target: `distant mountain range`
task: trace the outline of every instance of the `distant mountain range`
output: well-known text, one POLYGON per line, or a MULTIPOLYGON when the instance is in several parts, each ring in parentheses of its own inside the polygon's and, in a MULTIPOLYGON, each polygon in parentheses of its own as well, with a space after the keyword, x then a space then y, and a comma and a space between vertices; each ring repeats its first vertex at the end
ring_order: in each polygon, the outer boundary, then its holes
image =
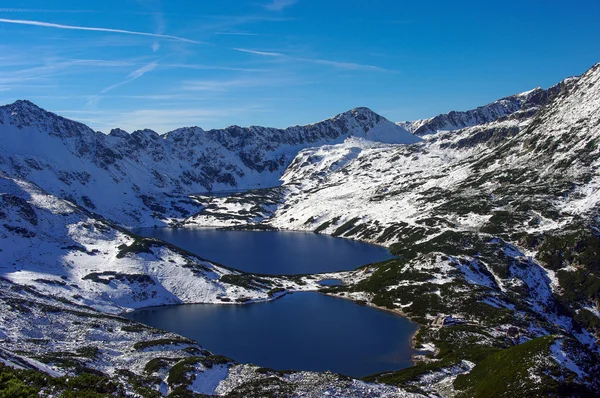
POLYGON ((577 77, 570 77, 555 85, 547 89, 538 88, 525 92, 500 99, 489 104, 465 111, 454 111, 427 119, 423 119, 409 122, 398 122, 397 124, 402 127, 419 136, 430 134, 434 134, 441 131, 450 131, 457 130, 468 127, 490 123, 518 112, 524 112, 530 115, 534 114, 542 107, 553 101, 560 92, 565 88, 574 85, 578 79, 577 77))
POLYGON ((419 138, 366 108, 358 108, 315 124, 291 127, 284 130, 254 126, 247 128, 232 126, 222 130, 205 131, 198 127, 182 128, 160 135, 150 130, 136 131, 130 134, 116 128, 107 135, 94 131, 83 124, 66 119, 42 109, 28 101, 18 101, 0 108, 0 170, 38 184, 50 192, 126 225, 153 225, 159 221, 146 217, 156 212, 167 217, 181 217, 187 215, 196 208, 192 202, 170 197, 200 192, 277 186, 284 171, 300 150, 308 147, 339 143, 350 137, 397 144, 419 142, 419 138))

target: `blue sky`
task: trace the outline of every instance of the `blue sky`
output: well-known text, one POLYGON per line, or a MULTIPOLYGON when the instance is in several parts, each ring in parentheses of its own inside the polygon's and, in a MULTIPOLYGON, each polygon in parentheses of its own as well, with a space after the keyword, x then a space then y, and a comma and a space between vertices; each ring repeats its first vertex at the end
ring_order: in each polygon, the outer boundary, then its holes
POLYGON ((130 131, 147 127, 162 133, 177 127, 196 125, 209 129, 233 125, 262 125, 278 127, 315 122, 359 106, 366 106, 394 121, 419 119, 454 110, 468 109, 536 86, 547 87, 571 75, 580 74, 600 60, 600 2, 596 0, 483 2, 479 1, 329 0, 125 0, 82 1, 21 0, 17 2, 0 1, 0 104, 26 98, 49 110, 83 122, 104 133, 117 126, 130 131))

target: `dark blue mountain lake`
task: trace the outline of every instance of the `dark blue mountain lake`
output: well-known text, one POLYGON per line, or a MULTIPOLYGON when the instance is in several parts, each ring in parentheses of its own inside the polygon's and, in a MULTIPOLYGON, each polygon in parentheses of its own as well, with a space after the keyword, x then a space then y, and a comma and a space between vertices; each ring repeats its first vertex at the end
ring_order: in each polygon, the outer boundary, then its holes
POLYGON ((360 377, 379 372, 402 369, 411 365, 410 359, 413 352, 409 340, 418 327, 401 316, 357 304, 351 301, 327 296, 314 292, 290 294, 272 302, 243 305, 220 305, 200 304, 156 307, 138 310, 126 316, 131 319, 158 328, 174 332, 197 341, 205 348, 215 353, 227 356, 241 362, 281 370, 293 369, 297 370, 330 371, 356 377, 360 377))
POLYGON ((323 286, 339 286, 343 285, 343 281, 339 279, 325 279, 318 282, 318 283, 323 286))
POLYGON ((361 242, 312 233, 284 231, 236 231, 205 228, 140 228, 133 231, 142 236, 159 238, 198 255, 203 258, 247 272, 276 275, 307 274, 351 270, 365 264, 387 260, 393 257, 386 248, 361 242))
MULTIPOLYGON (((412 352, 410 340, 417 327, 407 319, 391 313, 359 305, 353 302, 310 292, 287 295, 273 302, 242 305, 216 305, 204 304, 158 307, 139 310, 127 315, 131 319, 161 329, 177 333, 197 341, 205 348, 215 353, 228 356, 238 361, 281 370, 292 369, 298 370, 331 371, 357 377, 379 372, 409 367, 412 352)), ((140 235, 158 238, 176 245, 207 259, 247 272, 267 274, 297 274, 320 273, 354 269, 362 265, 392 258, 387 249, 374 245, 311 233, 279 231, 235 231, 204 228, 195 229, 144 228, 134 231, 140 235)), ((328 279, 323 284, 338 284, 340 280, 328 279)))

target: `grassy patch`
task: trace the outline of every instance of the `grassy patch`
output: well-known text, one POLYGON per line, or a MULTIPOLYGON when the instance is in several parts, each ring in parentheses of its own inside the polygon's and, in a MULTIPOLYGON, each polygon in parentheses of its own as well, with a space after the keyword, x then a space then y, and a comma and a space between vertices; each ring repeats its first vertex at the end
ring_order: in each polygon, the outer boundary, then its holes
POLYGON ((175 361, 173 359, 157 357, 158 358, 154 358, 147 362, 144 368, 145 373, 152 374, 157 372, 161 369, 165 368, 169 366, 170 362, 175 361))
POLYGON ((600 272, 600 238, 592 233, 591 230, 583 227, 576 227, 572 230, 546 235, 541 245, 537 256, 542 263, 547 267, 554 270, 558 270, 565 265, 571 265, 580 266, 591 272, 600 272))
POLYGON ((354 225, 360 220, 359 216, 354 218, 346 222, 336 229, 332 234, 332 236, 341 236, 345 234, 347 232, 354 227, 354 225))
POLYGON ((169 371, 167 379, 167 383, 172 387, 177 386, 188 386, 194 381, 195 377, 194 375, 187 375, 195 370, 195 365, 201 362, 202 358, 198 357, 190 357, 180 361, 173 366, 169 371))
POLYGON ((43 390, 43 396, 59 396, 62 398, 97 398, 111 396, 124 396, 124 387, 102 375, 85 373, 75 376, 68 376, 57 378, 52 377, 44 373, 34 370, 19 370, 11 368, 0 363, 0 397, 13 398, 28 398, 40 396, 43 390))
POLYGON ((153 254, 151 247, 153 243, 151 240, 143 238, 136 238, 132 244, 128 246, 123 244, 118 247, 119 251, 116 257, 118 258, 122 258, 129 254, 133 254, 146 253, 153 254))
POLYGON ((184 344, 188 345, 195 344, 193 341, 182 337, 177 338, 173 338, 161 339, 146 341, 141 341, 134 344, 133 348, 137 350, 141 350, 168 345, 184 344))
POLYGON ((246 288, 254 290, 257 289, 261 289, 270 286, 271 282, 268 280, 247 274, 238 274, 240 275, 232 274, 227 274, 221 276, 220 280, 221 282, 246 288))
POLYGON ((335 217, 331 220, 325 222, 318 226, 314 231, 315 233, 319 233, 325 230, 330 226, 335 224, 339 221, 340 217, 338 216, 339 217, 335 217))
POLYGON ((458 397, 536 397, 559 396, 588 396, 589 391, 581 391, 579 387, 557 380, 560 375, 556 364, 548 360, 551 346, 556 338, 552 336, 545 336, 492 354, 478 363, 470 373, 458 376, 454 383, 454 387, 460 391, 458 397))
POLYGON ((200 361, 205 367, 210 369, 211 368, 216 365, 225 365, 231 363, 235 363, 233 360, 227 357, 220 355, 210 355, 201 359, 200 361))

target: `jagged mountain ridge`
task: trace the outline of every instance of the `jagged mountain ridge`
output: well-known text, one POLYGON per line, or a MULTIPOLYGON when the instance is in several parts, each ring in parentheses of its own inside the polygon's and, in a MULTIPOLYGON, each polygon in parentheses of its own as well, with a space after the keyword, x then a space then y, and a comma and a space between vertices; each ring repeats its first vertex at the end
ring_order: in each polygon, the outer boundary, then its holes
POLYGON ((243 128, 234 126, 221 130, 205 131, 197 127, 177 129, 161 136, 150 130, 137 131, 131 134, 115 128, 108 136, 94 131, 83 124, 66 119, 46 111, 27 101, 19 101, 0 108, 0 171, 32 181, 53 194, 63 197, 125 225, 154 225, 169 217, 183 217, 201 209, 196 203, 186 198, 190 193, 237 188, 276 186, 285 169, 302 148, 342 142, 350 136, 390 143, 412 143, 419 140, 413 135, 366 108, 357 108, 318 123, 281 129, 258 127, 243 128))
MULTIPOLYGON (((424 387, 424 392, 446 396, 469 397, 490 380, 481 377, 481 350, 501 350, 486 363, 494 363, 503 355, 534 347, 529 355, 519 359, 519 376, 503 379, 494 396, 516 396, 547 395, 560 390, 568 396, 597 396, 600 367, 600 290, 600 177, 600 63, 562 87, 551 102, 532 113, 521 111, 491 123, 428 136, 421 143, 396 147, 350 140, 340 144, 302 150, 283 175, 287 193, 278 208, 261 223, 279 228, 310 231, 387 245, 400 259, 361 268, 348 275, 340 276, 345 285, 328 289, 332 294, 381 306, 409 316, 422 327, 416 339, 427 352, 418 368, 376 376, 372 380, 424 387), (568 335, 575 352, 548 343, 550 335, 568 335), (580 364, 566 368, 569 376, 547 376, 565 367, 564 357, 580 364), (435 319, 458 319, 458 326, 439 328, 435 319), (447 372, 465 373, 448 385, 447 372), (520 336, 516 342, 507 340, 511 330, 520 336), (546 360, 528 362, 534 355, 546 360), (526 376, 539 374, 524 382, 526 376)), ((255 205, 240 196, 212 200, 212 206, 221 213, 201 213, 185 221, 193 225, 239 225, 236 208, 240 204, 255 205)), ((501 366, 515 366, 515 361, 501 366)))
POLYGON ((533 115, 542 107, 550 103, 563 89, 576 83, 578 77, 570 77, 555 85, 547 89, 543 89, 539 87, 532 90, 503 98, 486 105, 478 107, 474 109, 465 111, 453 111, 430 118, 418 120, 410 122, 397 122, 398 125, 410 131, 417 136, 422 136, 430 134, 434 134, 440 131, 452 131, 474 126, 486 124, 511 115, 517 112, 525 113, 529 115, 533 115))
MULTIPOLYGON (((147 306, 192 303, 234 304, 272 300, 289 291, 315 291, 321 287, 313 277, 256 277, 214 264, 159 240, 140 238, 76 205, 47 193, 30 182, 5 176, 0 172, 0 307, 0 370, 3 380, 0 391, 5 391, 7 372, 4 366, 38 371, 44 392, 56 397, 68 386, 53 377, 75 378, 83 372, 95 375, 97 384, 77 385, 73 396, 80 396, 85 388, 101 389, 100 382, 117 384, 125 390, 117 396, 156 397, 182 389, 210 395, 226 395, 241 388, 238 396, 255 396, 257 388, 269 390, 271 383, 283 386, 285 391, 302 396, 320 397, 334 389, 341 391, 334 396, 389 397, 424 397, 396 387, 353 380, 344 376, 325 373, 294 371, 284 373, 238 362, 219 355, 214 355, 192 340, 130 321, 117 315, 124 311, 147 306), (183 379, 170 376, 186 365, 183 379)), ((25 380, 31 385, 32 372, 27 372, 25 380)), ((113 393, 114 388, 101 392, 113 393)))
MULTIPOLYGON (((241 297, 258 301, 265 301, 274 298, 267 292, 271 287, 254 285, 243 287, 225 282, 224 275, 236 275, 240 273, 212 263, 158 240, 140 238, 106 220, 99 218, 82 208, 52 195, 29 182, 0 175, 0 218, 1 256, 0 273, 2 277, 15 283, 23 283, 39 292, 72 301, 77 304, 91 307, 102 312, 118 314, 126 310, 157 305, 167 305, 196 302, 225 303, 221 298, 229 297, 228 302, 232 302, 241 297)), ((285 282, 290 287, 295 284, 285 282)))
MULTIPOLYGON (((254 196, 249 207, 269 199, 270 213, 264 223, 278 228, 301 229, 389 245, 398 258, 384 263, 367 265, 355 271, 329 275, 343 281, 345 285, 326 289, 327 293, 383 307, 406 315, 422 326, 414 341, 423 353, 419 367, 374 376, 371 380, 394 384, 431 396, 472 396, 485 389, 490 362, 507 397, 515 390, 525 396, 575 391, 569 395, 592 396, 599 391, 598 326, 600 304, 594 286, 598 286, 597 241, 599 191, 600 141, 600 63, 535 113, 523 111, 490 123, 434 135, 415 145, 390 145, 355 139, 301 150, 284 174, 284 185, 270 194, 254 192, 217 200, 213 209, 232 215, 232 225, 241 219, 234 216, 247 196, 254 196), (518 373, 506 379, 507 369, 518 373)), ((50 235, 42 216, 32 217, 23 201, 35 205, 39 195, 24 180, 8 177, 20 189, 7 190, 2 199, 5 220, 0 228, 1 238, 22 245, 6 244, 8 255, 19 249, 26 254, 4 265, 12 283, 7 300, 23 300, 33 287, 45 293, 70 293, 72 286, 62 286, 52 262, 41 272, 22 275, 11 268, 21 263, 30 268, 39 263, 27 250, 33 245, 47 248, 36 241, 40 234, 50 235)), ((98 242, 109 241, 106 254, 96 254, 106 268, 117 264, 115 245, 124 241, 135 248, 135 241, 113 232, 99 236, 94 229, 88 230, 69 215, 54 214, 70 223, 67 236, 82 244, 79 248, 60 248, 59 261, 90 261, 98 242)), ((67 276, 86 290, 84 297, 95 302, 101 294, 130 278, 104 273, 84 280, 76 271, 87 269, 85 263, 77 263, 67 276)), ((151 247, 151 253, 132 253, 135 262, 126 268, 156 278, 156 272, 142 267, 147 262, 152 268, 163 265, 153 257, 160 248, 151 247)), ((11 349, 15 349, 29 334, 14 310, 2 312, 11 321, 11 349)), ((42 207, 52 209, 56 200, 71 210, 76 207, 47 195, 42 207)), ((186 220, 191 224, 206 224, 207 211, 186 220)), ((259 381, 261 372, 242 367, 250 382, 259 381)), ((63 341, 60 345, 39 348, 43 352, 73 349, 63 341)), ((88 360, 94 368, 112 372, 110 363, 88 360)), ((94 152, 93 146, 70 146, 84 155, 94 152)), ((28 355, 35 355, 37 342, 28 339, 28 355)), ((144 374, 143 361, 132 367, 137 375, 144 374)), ((310 380, 310 375, 295 373, 293 380, 310 380)), ((165 206, 166 196, 157 198, 152 206, 165 206)), ((98 321, 102 325, 89 327, 108 330, 114 325, 98 321)), ((228 379, 240 374, 232 366, 228 379)), ((338 395, 350 395, 347 384, 338 395)), ((376 386, 363 386, 376 396, 376 386)), ((193 370, 200 377, 205 370, 200 367, 193 370)), ((132 293, 120 291, 123 300, 132 293)), ((34 308, 36 316, 46 308, 34 308)), ((87 341, 99 335, 94 330, 87 341)))

